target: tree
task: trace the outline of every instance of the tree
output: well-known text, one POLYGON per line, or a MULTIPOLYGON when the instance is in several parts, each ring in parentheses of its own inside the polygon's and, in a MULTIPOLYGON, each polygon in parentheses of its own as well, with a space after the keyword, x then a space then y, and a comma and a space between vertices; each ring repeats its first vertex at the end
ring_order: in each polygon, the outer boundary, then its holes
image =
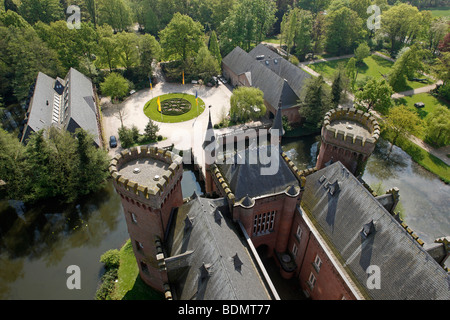
POLYGON ((393 89, 397 92, 404 89, 406 86, 406 80, 414 78, 416 73, 424 70, 423 58, 424 56, 424 51, 420 49, 417 45, 415 45, 409 48, 405 48, 399 53, 399 57, 394 64, 391 69, 391 71, 388 76, 389 83, 393 89))
POLYGON ((120 99, 124 97, 128 93, 129 89, 129 83, 124 77, 117 73, 112 72, 114 73, 110 73, 100 85, 101 91, 103 95, 110 96, 114 100, 120 99))
POLYGON ((407 40, 411 40, 415 35, 415 33, 418 29, 418 22, 420 22, 419 10, 415 7, 405 3, 397 5, 391 7, 386 11, 381 14, 381 29, 380 31, 386 35, 390 41, 390 49, 391 53, 399 49, 407 40))
POLYGON ((159 130, 159 126, 154 122, 150 119, 146 126, 144 130, 144 134, 145 138, 151 141, 156 141, 157 139, 157 135, 159 130))
POLYGON ((356 12, 346 7, 342 7, 342 8, 329 14, 327 18, 327 31, 325 48, 327 52, 336 55, 341 55, 347 53, 353 52, 358 40, 364 36, 366 32, 363 26, 363 20, 359 18, 356 12))
POLYGON ((100 25, 107 24, 112 27, 115 32, 121 32, 126 30, 132 23, 132 17, 130 8, 125 0, 98 0, 97 2, 98 6, 99 22, 100 25))
POLYGON ((124 31, 116 34, 115 36, 118 53, 119 60, 124 67, 129 71, 130 67, 138 65, 139 61, 139 53, 138 48, 139 38, 136 33, 128 33, 124 31))
POLYGON ((145 74, 151 75, 152 67, 153 60, 159 60, 161 53, 161 48, 159 42, 155 38, 155 37, 149 34, 146 34, 139 37, 139 43, 138 47, 139 55, 139 63, 141 68, 145 74))
POLYGON ((281 26, 281 34, 288 48, 287 49, 289 55, 291 48, 295 48, 295 53, 300 61, 304 61, 307 53, 311 52, 312 46, 312 39, 311 34, 313 26, 313 16, 309 11, 298 9, 300 8, 295 8, 285 14, 281 26))
POLYGON ((181 59, 185 63, 188 57, 192 57, 196 54, 203 43, 203 35, 204 29, 202 25, 198 22, 193 21, 189 16, 176 13, 166 28, 159 32, 161 45, 165 58, 170 59, 181 59))
POLYGON ((349 79, 350 85, 353 91, 355 90, 355 85, 357 77, 358 72, 356 66, 356 60, 353 56, 352 58, 350 58, 346 65, 345 69, 345 73, 348 79, 349 79))
POLYGON ((405 137, 413 132, 421 131, 422 125, 421 127, 422 122, 418 115, 405 106, 401 105, 402 106, 397 106, 390 109, 388 114, 386 117, 386 122, 389 132, 390 130, 393 134, 392 144, 389 152, 391 152, 399 137, 405 137))
POLYGON ((117 45, 117 41, 113 34, 111 29, 108 25, 104 25, 97 29, 99 38, 98 43, 98 64, 105 64, 109 67, 110 73, 115 68, 118 62, 119 58, 119 53, 117 45))
POLYGON ((11 25, 7 27, 0 26, 0 70, 3 70, 0 74, 0 86, 1 94, 5 99, 5 103, 11 103, 12 97, 17 101, 20 102, 27 98, 31 85, 34 83, 39 72, 43 72, 49 76, 54 77, 63 72, 55 51, 49 48, 38 36, 33 28, 27 27, 22 28, 11 25))
POLYGON ((133 130, 123 126, 122 127, 118 129, 118 131, 119 139, 123 148, 128 148, 132 146, 135 142, 133 130))
POLYGON ((248 51, 252 42, 261 42, 267 33, 272 27, 275 21, 275 17, 276 7, 274 1, 270 0, 237 0, 234 4, 230 13, 220 26, 221 33, 220 34, 222 41, 233 47, 239 46, 248 51))
POLYGON ((220 67, 222 61, 222 57, 220 52, 219 43, 217 39, 217 36, 215 31, 212 31, 211 34, 209 41, 209 50, 213 56, 217 61, 220 67))
POLYGON ((355 101, 357 105, 363 107, 367 111, 375 109, 379 111, 386 112, 394 104, 391 97, 394 92, 392 88, 387 81, 383 78, 379 79, 371 78, 365 85, 362 90, 355 92, 355 101))
POLYGON ((326 10, 332 1, 330 0, 299 0, 297 6, 298 4, 298 7, 316 14, 322 11, 326 10))
POLYGON ((346 89, 348 85, 348 80, 345 75, 345 71, 343 67, 339 67, 334 77, 331 88, 331 104, 335 107, 337 107, 345 98, 346 89))
POLYGON ((220 67, 217 60, 213 56, 209 50, 204 45, 199 51, 195 59, 195 68, 196 72, 204 81, 209 82, 213 75, 217 75, 220 71, 220 67))
POLYGON ((244 123, 248 121, 255 120, 263 116, 266 112, 266 108, 264 102, 263 93, 260 89, 251 87, 239 87, 234 90, 230 100, 230 113, 231 121, 240 123, 244 123))
POLYGON ((48 23, 62 19, 64 16, 64 11, 61 5, 59 0, 21 0, 21 3, 18 9, 19 14, 30 24, 34 24, 39 21, 41 21, 48 24, 48 23))
POLYGON ((317 129, 321 127, 324 116, 326 112, 330 110, 332 106, 330 102, 330 95, 327 89, 326 84, 322 76, 317 77, 309 79, 304 89, 302 101, 301 99, 300 104, 299 112, 301 117, 305 118, 305 126, 317 129))
POLYGON ((370 56, 370 49, 366 42, 363 42, 356 48, 354 53, 355 53, 356 62, 358 63, 362 63, 365 58, 370 56))
POLYGON ((437 106, 431 115, 427 117, 426 121, 427 125, 426 130, 426 138, 434 144, 439 147, 448 145, 450 142, 450 111, 447 107, 443 106, 437 106))
POLYGON ((450 33, 449 31, 439 43, 438 49, 442 52, 450 52, 450 33))

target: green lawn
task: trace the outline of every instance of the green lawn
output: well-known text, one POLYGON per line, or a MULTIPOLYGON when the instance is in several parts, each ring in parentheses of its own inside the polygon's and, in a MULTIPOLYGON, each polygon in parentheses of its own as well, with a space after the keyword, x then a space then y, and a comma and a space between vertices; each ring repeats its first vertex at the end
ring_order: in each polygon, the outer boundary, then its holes
POLYGON ((179 93, 172 93, 159 96, 161 102, 168 99, 179 98, 183 98, 187 100, 191 103, 191 110, 184 114, 176 116, 167 115, 163 115, 158 111, 157 100, 158 96, 154 98, 145 104, 144 109, 144 113, 151 119, 158 122, 170 123, 174 123, 186 121, 190 120, 199 116, 205 109, 205 104, 202 99, 198 98, 198 109, 196 103, 195 96, 189 94, 179 93))
POLYGON ((118 279, 114 291, 111 295, 113 300, 157 300, 164 299, 163 295, 147 286, 140 278, 137 263, 135 258, 130 240, 129 239, 120 251, 120 265, 118 273, 118 279))
MULTIPOLYGON (((384 75, 387 75, 390 71, 391 68, 394 63, 376 55, 371 55, 363 60, 364 64, 357 66, 358 72, 357 81, 361 81, 367 77, 380 78, 384 75)), ((308 65, 310 68, 324 76, 325 79, 330 80, 334 77, 333 76, 338 68, 339 64, 343 64, 345 66, 350 58, 335 60, 313 64, 308 65)), ((411 81, 407 81, 407 84, 405 88, 400 88, 402 89, 398 91, 405 91, 422 87, 432 83, 430 79, 427 82, 423 83, 411 81)), ((420 76, 421 78, 425 78, 424 76, 420 76)))
POLYGON ((450 7, 440 7, 436 8, 427 8, 422 10, 428 10, 432 12, 433 17, 450 17, 450 7))

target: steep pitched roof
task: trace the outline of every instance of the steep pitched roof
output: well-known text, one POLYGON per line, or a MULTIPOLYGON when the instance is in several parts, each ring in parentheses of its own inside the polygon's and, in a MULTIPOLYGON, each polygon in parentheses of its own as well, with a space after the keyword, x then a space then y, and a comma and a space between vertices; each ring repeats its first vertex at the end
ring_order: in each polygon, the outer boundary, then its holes
MULTIPOLYGON (((97 145, 100 145, 100 140, 97 122, 97 113, 95 104, 93 86, 91 80, 75 69, 71 68, 66 78, 69 86, 69 93, 70 105, 69 110, 70 114, 70 118, 78 124, 78 126, 91 133, 97 145)), ((66 125, 66 130, 67 128, 68 122, 66 125)))
POLYGON ((238 47, 234 49, 223 59, 223 63, 229 67, 237 75, 245 74, 248 79, 251 79, 251 85, 263 91, 265 100, 275 107, 282 101, 282 109, 290 108, 296 105, 299 98, 306 79, 310 78, 310 75, 292 64, 262 44, 260 44, 248 53, 238 47))
POLYGON ((224 177, 227 181, 232 191, 237 199, 241 199, 247 195, 252 198, 265 195, 282 192, 292 185, 298 186, 298 181, 282 157, 279 152, 272 158, 270 153, 275 151, 271 145, 249 148, 236 152, 230 164, 226 159, 223 164, 217 164, 224 177), (276 175, 267 175, 261 174, 261 169, 270 167, 272 165, 276 166, 276 175), (272 163, 264 164, 261 160, 261 155, 269 155, 270 159, 275 161, 272 163), (255 162, 252 159, 251 152, 257 157, 255 162))
POLYGON ((169 280, 175 289, 177 299, 187 300, 191 299, 200 300, 265 300, 271 298, 253 261, 249 249, 242 240, 235 224, 227 218, 229 214, 226 199, 208 199, 197 196, 179 207, 166 242, 168 255, 165 261, 168 270, 169 280))
POLYGON ((370 297, 374 299, 433 299, 450 299, 450 278, 446 272, 405 230, 395 219, 339 161, 308 176, 302 201, 302 207, 316 222, 320 227, 322 235, 337 250, 345 265, 354 275, 370 297), (367 269, 371 265, 379 266, 381 274, 381 289, 368 289, 366 283, 368 278, 367 269), (332 190, 331 186, 335 185, 337 180, 339 188, 332 190))

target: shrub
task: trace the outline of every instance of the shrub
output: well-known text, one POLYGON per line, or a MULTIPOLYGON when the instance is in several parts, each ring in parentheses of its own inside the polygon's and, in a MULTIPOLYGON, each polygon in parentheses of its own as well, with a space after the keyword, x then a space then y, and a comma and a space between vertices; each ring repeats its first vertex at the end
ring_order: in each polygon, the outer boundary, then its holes
POLYGON ((111 269, 118 268, 120 263, 120 255, 118 250, 117 249, 113 249, 107 251, 101 256, 100 261, 104 264, 106 269, 111 269))

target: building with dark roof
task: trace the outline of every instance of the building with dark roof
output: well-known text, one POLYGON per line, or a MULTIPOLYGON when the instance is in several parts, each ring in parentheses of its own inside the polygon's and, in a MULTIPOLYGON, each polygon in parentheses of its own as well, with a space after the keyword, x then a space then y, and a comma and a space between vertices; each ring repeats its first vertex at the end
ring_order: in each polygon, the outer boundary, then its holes
MULTIPOLYGON (((341 162, 350 153, 343 153, 337 160, 327 162, 321 169, 315 168, 300 171, 279 147, 279 140, 268 144, 256 146, 251 145, 230 155, 220 156, 205 170, 209 198, 203 198, 194 193, 190 198, 182 199, 180 182, 182 178, 183 165, 180 157, 171 152, 154 148, 138 147, 126 150, 112 160, 110 170, 114 185, 122 200, 129 233, 142 279, 148 284, 165 293, 166 299, 219 299, 223 300, 244 299, 281 299, 259 255, 260 249, 274 261, 282 277, 298 284, 305 296, 312 299, 357 300, 371 299, 450 300, 450 275, 443 265, 449 254, 448 238, 442 239, 427 247, 399 217, 395 210, 400 191, 394 188, 381 195, 375 194, 341 162), (260 171, 267 166, 267 162, 251 161, 250 152, 272 153, 271 161, 275 161, 277 170, 274 174, 264 175, 260 171)), ((213 133, 206 136, 203 146, 205 152, 214 143, 225 140, 213 133)), ((359 121, 354 119, 351 126, 359 121)))
POLYGON ((71 68, 64 79, 59 78, 54 79, 40 72, 37 77, 34 92, 30 102, 26 117, 27 122, 22 133, 21 142, 26 143, 32 133, 53 126, 73 133, 77 128, 81 128, 91 134, 97 147, 102 145, 102 139, 100 131, 98 109, 96 104, 94 88, 90 79, 75 69, 71 68))
POLYGON ((300 68, 294 65, 261 43, 248 53, 239 47, 234 48, 222 61, 223 74, 230 82, 234 86, 246 86, 259 88, 264 94, 264 98, 268 113, 271 118, 275 117, 279 106, 282 110, 282 115, 288 117, 288 120, 293 123, 300 121, 300 115, 298 111, 299 99, 306 80, 312 77, 300 68))

